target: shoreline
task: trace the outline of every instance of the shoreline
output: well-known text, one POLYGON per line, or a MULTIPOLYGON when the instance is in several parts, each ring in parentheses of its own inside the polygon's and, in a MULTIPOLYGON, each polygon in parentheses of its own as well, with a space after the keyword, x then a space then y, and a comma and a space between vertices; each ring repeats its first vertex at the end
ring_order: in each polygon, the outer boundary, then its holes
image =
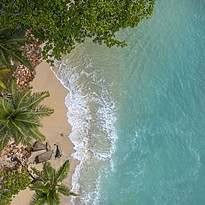
MULTIPOLYGON (((71 132, 72 129, 70 124, 68 123, 67 112, 67 108, 65 104, 65 98, 69 92, 60 82, 56 77, 51 69, 49 64, 43 61, 35 68, 36 72, 36 75, 34 79, 31 83, 32 88, 33 92, 37 92, 48 91, 50 92, 50 96, 41 103, 50 107, 54 109, 54 114, 48 117, 43 118, 42 123, 43 126, 39 129, 46 137, 46 141, 51 145, 51 149, 53 149, 54 153, 51 160, 49 160, 54 168, 57 169, 69 158, 71 167, 67 178, 62 182, 66 185, 71 189, 72 187, 72 176, 78 163, 78 161, 72 158, 70 154, 74 153, 73 145, 68 136, 71 132), (62 152, 62 157, 55 160, 55 149, 54 144, 60 145, 62 152)), ((31 199, 34 192, 28 188, 22 191, 17 195, 13 199, 11 205, 28 205, 31 199)), ((70 204, 70 198, 61 195, 61 204, 70 204)), ((31 165, 41 170, 42 166, 42 162, 41 164, 31 165)), ((35 158, 32 156, 28 159, 31 161, 35 158)), ((39 153, 34 154, 40 154, 39 153)))

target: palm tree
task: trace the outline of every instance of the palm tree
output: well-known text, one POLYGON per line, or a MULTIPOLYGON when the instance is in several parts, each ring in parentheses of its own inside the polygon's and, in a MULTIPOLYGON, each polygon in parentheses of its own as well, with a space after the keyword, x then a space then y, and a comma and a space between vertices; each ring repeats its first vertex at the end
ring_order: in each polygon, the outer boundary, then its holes
POLYGON ((7 98, 0 98, 0 150, 3 149, 9 140, 14 140, 17 144, 20 143, 24 145, 30 145, 33 139, 41 140, 41 141, 45 139, 45 136, 40 132, 38 128, 42 126, 39 119, 45 116, 48 116, 54 112, 54 110, 45 106, 39 105, 41 101, 50 95, 48 91, 37 93, 31 93, 31 89, 23 90, 17 90, 16 86, 12 81, 11 86, 10 96, 7 96, 7 98))
POLYGON ((32 70, 33 68, 31 64, 27 58, 22 54, 22 46, 25 45, 26 42, 32 42, 24 38, 24 32, 21 30, 20 29, 12 30, 8 28, 4 28, 0 29, 0 67, 5 67, 11 70, 12 72, 14 69, 14 67, 12 65, 12 61, 16 61, 19 62, 28 68, 32 70))
POLYGON ((5 84, 2 80, 3 75, 10 72, 11 71, 7 68, 0 68, 0 90, 6 90, 6 88, 7 88, 5 84))
POLYGON ((63 179, 65 179, 69 171, 70 167, 69 159, 68 161, 67 159, 61 167, 60 167, 58 171, 57 171, 51 166, 50 162, 45 162, 42 171, 38 171, 37 169, 33 168, 32 167, 33 172, 36 176, 37 180, 30 186, 30 189, 35 191, 36 192, 30 204, 31 205, 41 205, 45 204, 52 205, 59 205, 60 203, 59 194, 62 194, 66 196, 78 196, 78 194, 76 194, 70 191, 69 188, 62 184, 61 184, 63 179))

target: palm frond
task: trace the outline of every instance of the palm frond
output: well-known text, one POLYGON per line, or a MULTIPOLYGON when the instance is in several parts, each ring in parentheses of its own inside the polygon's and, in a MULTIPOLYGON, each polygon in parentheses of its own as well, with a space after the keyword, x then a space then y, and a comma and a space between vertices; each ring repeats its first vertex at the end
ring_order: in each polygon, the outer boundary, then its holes
POLYGON ((18 98, 16 100, 15 98, 13 99, 17 101, 16 104, 17 107, 15 108, 18 109, 21 105, 22 103, 26 101, 26 98, 30 96, 31 92, 30 88, 29 90, 25 90, 21 91, 20 92, 16 90, 13 96, 14 97, 18 98))
POLYGON ((31 200, 30 205, 42 205, 46 204, 46 195, 41 193, 42 194, 36 194, 38 193, 34 194, 33 198, 32 196, 32 202, 31 200))
POLYGON ((30 101, 29 107, 33 107, 36 106, 47 97, 51 96, 50 95, 49 91, 42 91, 44 92, 33 93, 30 99, 31 103, 30 101))
POLYGON ((6 67, 12 71, 13 70, 13 66, 12 66, 10 61, 8 55, 4 52, 3 51, 0 46, 0 62, 6 66, 6 67))
POLYGON ((47 195, 49 192, 49 186, 47 186, 43 183, 41 181, 37 181, 33 183, 30 187, 30 189, 36 191, 38 193, 43 193, 47 195))
POLYGON ((15 59, 13 60, 18 60, 19 62, 28 68, 28 69, 33 70, 33 67, 30 61, 24 56, 23 56, 22 52, 21 52, 17 50, 15 50, 4 48, 7 53, 15 59))
POLYGON ((24 45, 26 43, 33 43, 33 41, 25 38, 13 38, 6 41, 7 42, 16 42, 14 43, 18 42, 23 44, 24 45))
POLYGON ((44 175, 46 179, 48 179, 50 184, 54 184, 54 182, 53 178, 55 178, 55 171, 53 167, 51 166, 50 162, 47 162, 47 160, 44 164, 43 169, 44 175))
POLYGON ((24 36, 25 32, 23 32, 18 29, 14 30, 15 29, 4 28, 6 29, 0 29, 0 62, 1 62, 7 67, 11 70, 13 70, 13 66, 11 64, 11 60, 15 60, 19 62, 28 68, 28 69, 33 70, 33 67, 31 63, 28 59, 28 58, 24 56, 22 50, 22 46, 26 44, 24 43, 31 43, 32 41, 25 38, 24 36))
POLYGON ((50 191, 49 195, 47 197, 47 204, 50 205, 60 205, 60 200, 58 195, 55 190, 51 190, 53 191, 50 191))
MULTIPOLYGON (((25 141, 28 141, 28 136, 24 129, 21 129, 23 128, 16 123, 17 122, 12 121, 12 125, 17 129, 15 130, 19 130, 18 131, 21 137, 21 135, 24 137, 25 141)), ((17 138, 16 141, 19 142, 18 137, 17 138)), ((18 134, 16 135, 18 136, 18 134)))
POLYGON ((24 103, 24 105, 22 105, 22 109, 28 111, 21 114, 28 115, 26 114, 33 115, 41 115, 38 117, 48 116, 54 112, 54 110, 46 106, 37 105, 39 104, 39 103, 45 99, 45 98, 50 96, 49 92, 48 91, 44 91, 46 92, 34 93, 33 92, 32 96, 29 96, 24 103))
POLYGON ((5 147, 9 140, 10 138, 6 135, 8 134, 3 134, 1 133, 4 128, 3 126, 0 126, 0 150, 3 150, 4 146, 5 147))
POLYGON ((70 164, 69 160, 66 160, 64 163, 59 169, 56 174, 56 179, 57 183, 58 181, 62 181, 65 177, 66 178, 67 175, 70 169, 70 164))
POLYGON ((6 90, 7 87, 6 86, 3 82, 4 81, 0 80, 0 89, 5 90, 6 90))
POLYGON ((48 107, 46 106, 40 105, 34 110, 29 112, 30 115, 38 115, 39 119, 41 117, 49 116, 54 113, 54 109, 48 107))
POLYGON ((8 28, 1 28, 0 31, 0 35, 2 35, 6 33, 7 30, 8 32, 8 28))
POLYGON ((30 126, 37 127, 41 127, 41 123, 40 122, 35 120, 34 122, 32 119, 29 119, 21 118, 21 114, 19 114, 15 119, 15 121, 30 125, 30 126))
POLYGON ((34 128, 30 128, 31 133, 32 133, 34 138, 40 140, 40 141, 44 141, 45 139, 45 137, 38 129, 34 128))
POLYGON ((7 68, 0 68, 0 75, 10 72, 11 71, 7 68))
POLYGON ((43 181, 45 176, 44 175, 41 171, 37 170, 35 167, 31 167, 31 168, 33 172, 37 177, 36 177, 38 180, 43 181))
POLYGON ((10 71, 10 69, 6 68, 0 68, 0 89, 5 90, 7 89, 7 87, 5 83, 1 80, 4 74, 11 72, 10 71))
POLYGON ((0 107, 2 110, 1 111, 3 112, 0 117, 0 118, 5 116, 6 115, 3 116, 3 113, 7 115, 8 114, 10 113, 10 107, 11 109, 10 103, 3 98, 1 98, 0 101, 0 107))
POLYGON ((58 192, 66 196, 69 196, 70 194, 70 189, 66 186, 62 184, 58 187, 58 192))

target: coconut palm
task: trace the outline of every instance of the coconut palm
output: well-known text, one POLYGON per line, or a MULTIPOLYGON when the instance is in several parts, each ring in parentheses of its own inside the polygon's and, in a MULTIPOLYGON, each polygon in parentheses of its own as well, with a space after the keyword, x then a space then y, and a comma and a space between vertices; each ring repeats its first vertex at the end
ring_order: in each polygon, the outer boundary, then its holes
POLYGON ((70 164, 68 159, 59 169, 57 172, 51 165, 50 162, 45 162, 42 171, 38 171, 37 169, 33 168, 32 167, 33 172, 36 176, 36 180, 30 187, 30 189, 35 191, 36 192, 30 204, 31 205, 41 205, 45 204, 52 205, 59 205, 60 203, 59 194, 62 194, 66 196, 78 196, 78 194, 76 194, 70 191, 69 188, 62 184, 62 180, 65 179, 69 171, 70 167, 70 164))
POLYGON ((22 46, 25 45, 26 42, 30 42, 29 40, 25 39, 24 34, 24 33, 26 33, 19 29, 13 30, 12 30, 8 28, 4 28, 0 29, 0 67, 5 67, 13 71, 14 69, 13 65, 12 67, 12 62, 15 61, 19 62, 25 66, 30 69, 34 69, 33 68, 31 64, 25 56, 23 56, 22 51, 22 46))
POLYGON ((10 72, 11 71, 7 68, 0 68, 0 90, 5 90, 7 88, 5 84, 2 80, 3 75, 10 72))
POLYGON ((45 136, 39 131, 39 127, 41 127, 40 118, 45 117, 43 116, 48 116, 54 112, 54 110, 45 106, 39 105, 41 101, 50 95, 48 91, 37 93, 32 93, 31 89, 23 90, 17 90, 17 89, 13 81, 11 84, 10 96, 7 96, 7 98, 0 98, 0 151, 7 144, 9 140, 14 140, 17 144, 20 143, 24 145, 29 145, 32 143, 32 139, 43 140, 45 139, 45 136))

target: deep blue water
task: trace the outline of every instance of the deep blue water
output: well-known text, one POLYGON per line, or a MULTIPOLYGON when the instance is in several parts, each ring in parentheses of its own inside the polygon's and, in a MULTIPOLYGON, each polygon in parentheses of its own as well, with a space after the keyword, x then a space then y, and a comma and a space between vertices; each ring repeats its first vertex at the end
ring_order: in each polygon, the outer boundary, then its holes
POLYGON ((61 71, 57 74, 64 84, 71 91, 66 100, 68 107, 68 117, 73 128, 73 132, 69 136, 75 145, 76 152, 73 157, 82 160, 73 177, 74 190, 81 193, 81 197, 75 201, 76 204, 97 205, 205 205, 205 199, 205 68, 205 0, 157 0, 153 17, 141 23, 137 28, 124 30, 118 35, 128 43, 127 48, 119 49, 115 48, 109 49, 104 46, 93 45, 88 42, 80 46, 70 55, 65 57, 61 63, 61 71))

